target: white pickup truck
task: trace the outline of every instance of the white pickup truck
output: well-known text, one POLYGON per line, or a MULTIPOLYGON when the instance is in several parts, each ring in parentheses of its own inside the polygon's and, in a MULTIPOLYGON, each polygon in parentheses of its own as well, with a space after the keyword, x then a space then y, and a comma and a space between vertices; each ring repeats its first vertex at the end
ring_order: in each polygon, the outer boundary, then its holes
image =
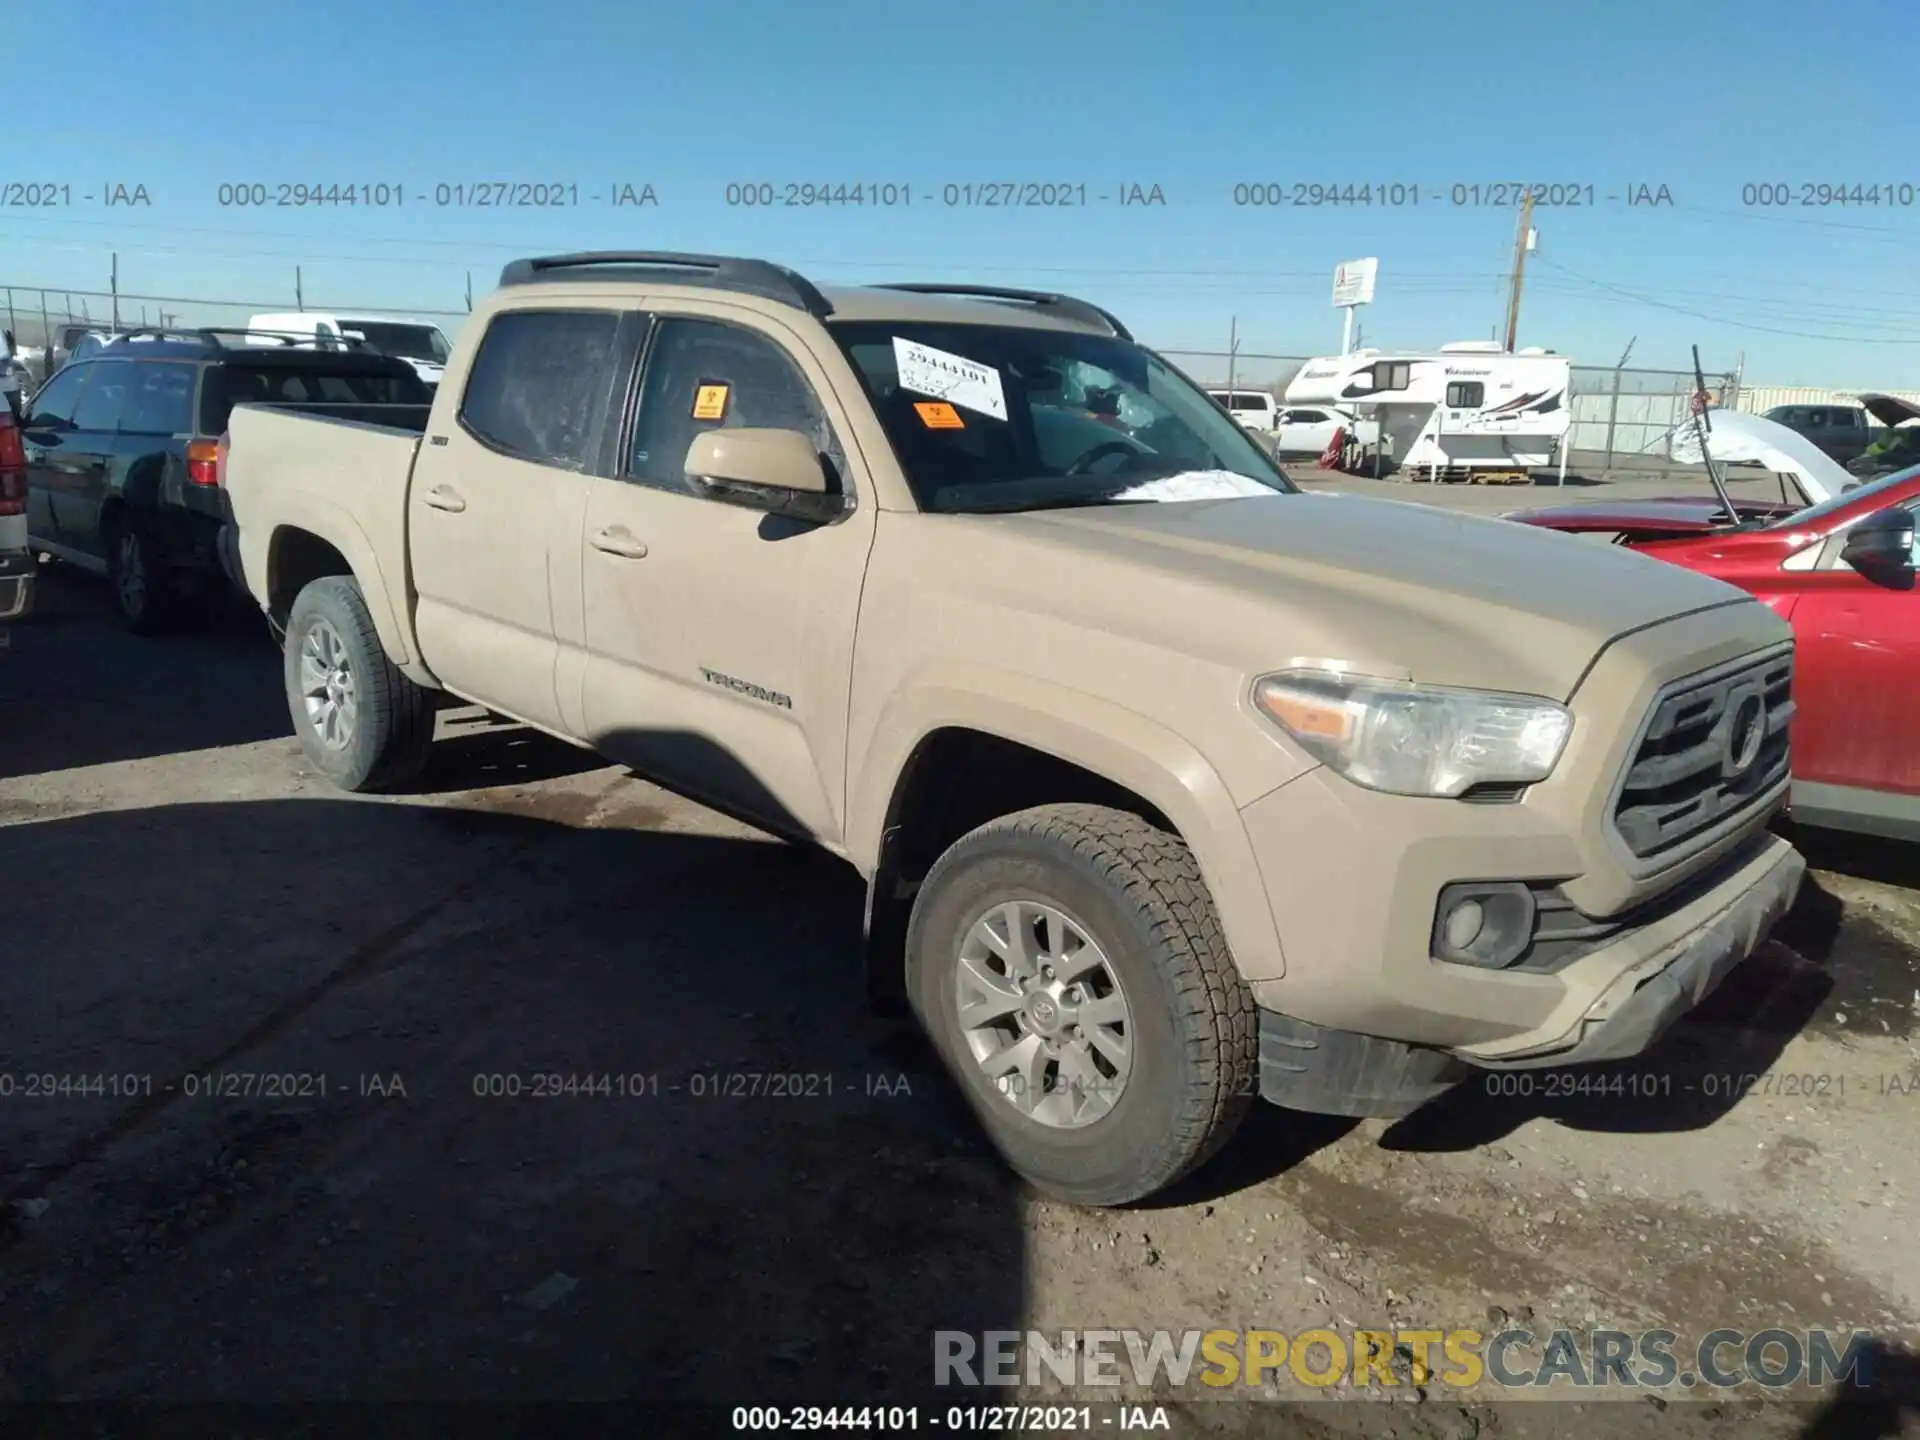
MULTIPOLYGON (((1787 624, 1742 591, 1619 548, 1421 506, 1303 495, 1229 414, 1098 307, 1059 294, 938 285, 824 289, 763 260, 614 253, 515 262, 463 332, 429 415, 391 427, 239 406, 224 446, 228 563, 285 636, 285 691, 306 757, 345 788, 402 787, 427 761, 440 691, 545 729, 773 831, 838 853, 867 879, 866 965, 875 991, 909 1001, 1003 1155, 1041 1188, 1079 1203, 1119 1204, 1160 1190, 1218 1149, 1253 1099, 1348 1115, 1398 1115, 1474 1075, 1635 1055, 1751 952, 1797 891, 1804 863, 1767 825, 1785 799, 1794 648, 1787 624)), ((743 957, 699 957, 718 981, 743 957)))

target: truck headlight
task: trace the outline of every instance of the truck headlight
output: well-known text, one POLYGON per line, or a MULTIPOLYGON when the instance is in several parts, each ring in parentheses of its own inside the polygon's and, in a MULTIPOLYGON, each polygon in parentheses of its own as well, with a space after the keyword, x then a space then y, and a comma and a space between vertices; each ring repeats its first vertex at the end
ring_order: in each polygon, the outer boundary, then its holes
POLYGON ((1320 669, 1277 672, 1256 681, 1252 697, 1256 707, 1316 758, 1362 787, 1396 794, 1451 798, 1482 784, 1525 784, 1544 780, 1552 773, 1572 728, 1572 716, 1564 707, 1543 698, 1482 691, 1429 687, 1320 669))

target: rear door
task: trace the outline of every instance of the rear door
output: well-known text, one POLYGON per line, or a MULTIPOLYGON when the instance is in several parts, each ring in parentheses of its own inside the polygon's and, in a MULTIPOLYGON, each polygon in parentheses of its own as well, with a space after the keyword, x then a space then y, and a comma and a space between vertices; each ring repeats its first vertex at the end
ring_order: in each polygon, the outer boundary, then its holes
POLYGON ((555 597, 572 614, 578 610, 580 539, 588 494, 614 387, 621 311, 575 302, 564 308, 507 310, 492 316, 469 364, 452 424, 429 430, 420 447, 409 494, 409 547, 417 596, 416 631, 423 658, 448 689, 517 718, 570 735, 556 687, 555 597))
MULTIPOLYGON (((194 399, 201 366, 193 360, 140 361, 129 366, 129 386, 121 406, 111 485, 135 511, 164 516, 166 522, 174 522, 190 511, 214 522, 227 518, 222 490, 188 483, 186 447, 195 429, 194 399)), ((186 540, 168 523, 156 537, 171 550, 186 540)))

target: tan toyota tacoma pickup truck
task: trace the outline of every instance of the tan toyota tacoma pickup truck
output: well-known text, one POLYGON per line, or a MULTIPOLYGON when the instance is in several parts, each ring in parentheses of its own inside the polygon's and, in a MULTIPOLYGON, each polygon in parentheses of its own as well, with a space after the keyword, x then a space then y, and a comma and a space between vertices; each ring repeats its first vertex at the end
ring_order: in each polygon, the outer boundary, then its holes
POLYGON ((226 561, 284 637, 286 695, 306 756, 342 788, 401 789, 426 763, 441 691, 562 737, 775 833, 827 847, 865 876, 868 985, 911 1005, 1003 1155, 1042 1190, 1085 1204, 1124 1204, 1167 1186, 1218 1150, 1256 1096, 1304 1111, 1396 1116, 1482 1073, 1614 1059, 1638 1053, 1751 952, 1797 893, 1804 862, 1767 824, 1786 794, 1793 653, 1788 626, 1742 591, 1611 546, 1422 506, 1301 494, 1231 416, 1097 306, 1056 294, 948 285, 826 289, 761 260, 620 252, 515 261, 463 330, 431 410, 382 426, 244 406, 233 411, 220 474, 233 503, 226 561))

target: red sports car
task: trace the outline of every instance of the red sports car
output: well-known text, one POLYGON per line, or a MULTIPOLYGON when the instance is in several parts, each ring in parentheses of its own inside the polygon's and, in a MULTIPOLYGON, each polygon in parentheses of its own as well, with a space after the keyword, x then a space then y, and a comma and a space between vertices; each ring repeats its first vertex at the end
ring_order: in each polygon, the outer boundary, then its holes
POLYGON ((1735 524, 1713 499, 1617 502, 1512 513, 1509 519, 1557 530, 1607 534, 1643 553, 1714 576, 1753 593, 1791 623, 1796 636, 1791 810, 1803 823, 1920 840, 1920 590, 1916 590, 1916 520, 1920 518, 1920 466, 1844 492, 1808 509, 1739 502, 1735 524))

